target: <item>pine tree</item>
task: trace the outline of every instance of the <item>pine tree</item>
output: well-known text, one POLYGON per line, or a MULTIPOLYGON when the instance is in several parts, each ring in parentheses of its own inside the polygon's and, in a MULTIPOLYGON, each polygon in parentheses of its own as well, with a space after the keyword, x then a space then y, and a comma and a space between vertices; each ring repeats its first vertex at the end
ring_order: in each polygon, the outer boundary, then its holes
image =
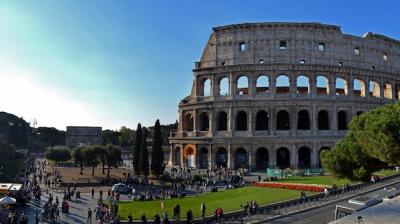
POLYGON ((140 175, 140 155, 142 139, 142 128, 140 123, 138 123, 136 131, 136 135, 135 144, 133 155, 133 168, 134 172, 136 175, 140 175))
POLYGON ((160 123, 158 119, 157 120, 153 130, 152 151, 151 172, 154 175, 159 176, 163 174, 164 170, 164 154, 162 148, 162 137, 160 123))
POLYGON ((147 130, 144 128, 143 127, 142 134, 142 140, 140 154, 140 173, 145 176, 147 177, 149 174, 149 162, 147 144, 146 140, 147 136, 147 130))

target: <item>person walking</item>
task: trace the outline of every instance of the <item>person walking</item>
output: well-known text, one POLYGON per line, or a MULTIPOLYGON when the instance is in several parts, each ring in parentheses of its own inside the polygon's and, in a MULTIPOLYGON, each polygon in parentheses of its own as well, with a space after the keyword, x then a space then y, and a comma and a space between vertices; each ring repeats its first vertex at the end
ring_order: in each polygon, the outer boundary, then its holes
POLYGON ((204 221, 205 216, 206 212, 206 205, 204 201, 202 202, 200 207, 202 220, 204 221))
POLYGON ((90 208, 89 208, 88 212, 87 223, 90 224, 92 223, 92 212, 90 208))
POLYGON ((92 188, 91 193, 91 198, 94 199, 94 192, 95 194, 94 188, 92 188))

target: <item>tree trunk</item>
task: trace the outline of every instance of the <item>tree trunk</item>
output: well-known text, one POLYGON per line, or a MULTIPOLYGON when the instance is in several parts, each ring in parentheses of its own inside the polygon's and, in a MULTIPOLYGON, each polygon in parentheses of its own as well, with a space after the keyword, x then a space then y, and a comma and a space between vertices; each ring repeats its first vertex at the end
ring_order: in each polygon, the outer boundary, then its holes
POLYGON ((108 179, 110 176, 110 164, 108 164, 107 177, 108 179))
POLYGON ((94 176, 95 166, 92 166, 92 176, 94 176))
POLYGON ((81 162, 80 167, 80 175, 83 175, 83 164, 81 162))
POLYGON ((105 172, 105 164, 103 162, 102 167, 102 173, 104 176, 105 172))

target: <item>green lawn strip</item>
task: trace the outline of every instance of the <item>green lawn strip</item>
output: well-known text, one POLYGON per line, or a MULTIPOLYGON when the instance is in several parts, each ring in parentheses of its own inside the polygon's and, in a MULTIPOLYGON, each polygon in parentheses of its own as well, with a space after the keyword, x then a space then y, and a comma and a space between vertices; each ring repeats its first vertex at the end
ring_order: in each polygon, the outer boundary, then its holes
POLYGON ((392 169, 384 169, 380 170, 374 173, 374 174, 382 176, 388 176, 398 174, 400 174, 400 172, 396 172, 396 170, 392 169))
MULTIPOLYGON (((175 199, 163 200, 164 206, 171 219, 173 214, 173 207, 177 204, 179 204, 181 208, 181 218, 185 217, 187 209, 192 209, 194 216, 199 218, 200 214, 200 206, 203 200, 206 204, 207 210, 207 215, 213 215, 216 208, 218 207, 222 207, 225 213, 229 211, 235 211, 241 209, 240 205, 252 200, 256 200, 259 206, 275 202, 298 198, 300 193, 299 191, 296 191, 284 189, 269 188, 253 187, 245 187, 236 189, 225 191, 204 194, 197 197, 192 196, 181 199, 175 199)), ((148 219, 153 217, 157 211, 161 216, 162 213, 160 200, 156 200, 152 201, 141 201, 123 202, 119 203, 119 215, 125 221, 130 213, 131 213, 134 219, 139 219, 142 214, 144 213, 148 219)), ((309 191, 307 194, 311 194, 309 191)))
POLYGON ((319 184, 331 186, 334 184, 339 187, 344 185, 347 184, 352 184, 352 182, 350 180, 346 179, 338 179, 332 176, 309 176, 307 177, 288 177, 283 179, 279 179, 278 182, 294 183, 311 184, 319 184))

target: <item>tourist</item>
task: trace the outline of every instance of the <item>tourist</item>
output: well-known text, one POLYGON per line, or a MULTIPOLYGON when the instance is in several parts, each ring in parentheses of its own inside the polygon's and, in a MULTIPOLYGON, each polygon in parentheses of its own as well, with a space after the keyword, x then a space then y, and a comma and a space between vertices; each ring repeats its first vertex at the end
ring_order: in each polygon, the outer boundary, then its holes
POLYGON ((131 212, 128 217, 128 224, 132 224, 133 222, 133 218, 131 212))
POLYGON ((167 211, 164 211, 163 216, 163 224, 169 224, 169 220, 167 211))
POLYGON ((180 206, 178 204, 174 207, 173 211, 174 215, 173 213, 173 218, 175 221, 179 221, 180 219, 180 206))
POLYGON ((147 224, 147 219, 144 213, 143 213, 141 217, 142 224, 147 224))
POLYGON ((203 220, 204 220, 206 212, 206 205, 204 201, 201 203, 200 209, 201 211, 201 216, 203 220))
POLYGON ((99 198, 102 202, 103 192, 101 189, 99 192, 99 198))
POLYGON ((88 210, 87 223, 90 224, 92 223, 92 212, 90 208, 88 210))
POLYGON ((193 223, 193 213, 191 209, 190 208, 187 212, 186 217, 187 215, 187 224, 189 224, 193 223))
POLYGON ((94 195, 95 191, 94 188, 92 188, 91 193, 91 198, 94 199, 94 195))
POLYGON ((154 216, 154 224, 161 224, 161 219, 158 213, 157 212, 154 216))

